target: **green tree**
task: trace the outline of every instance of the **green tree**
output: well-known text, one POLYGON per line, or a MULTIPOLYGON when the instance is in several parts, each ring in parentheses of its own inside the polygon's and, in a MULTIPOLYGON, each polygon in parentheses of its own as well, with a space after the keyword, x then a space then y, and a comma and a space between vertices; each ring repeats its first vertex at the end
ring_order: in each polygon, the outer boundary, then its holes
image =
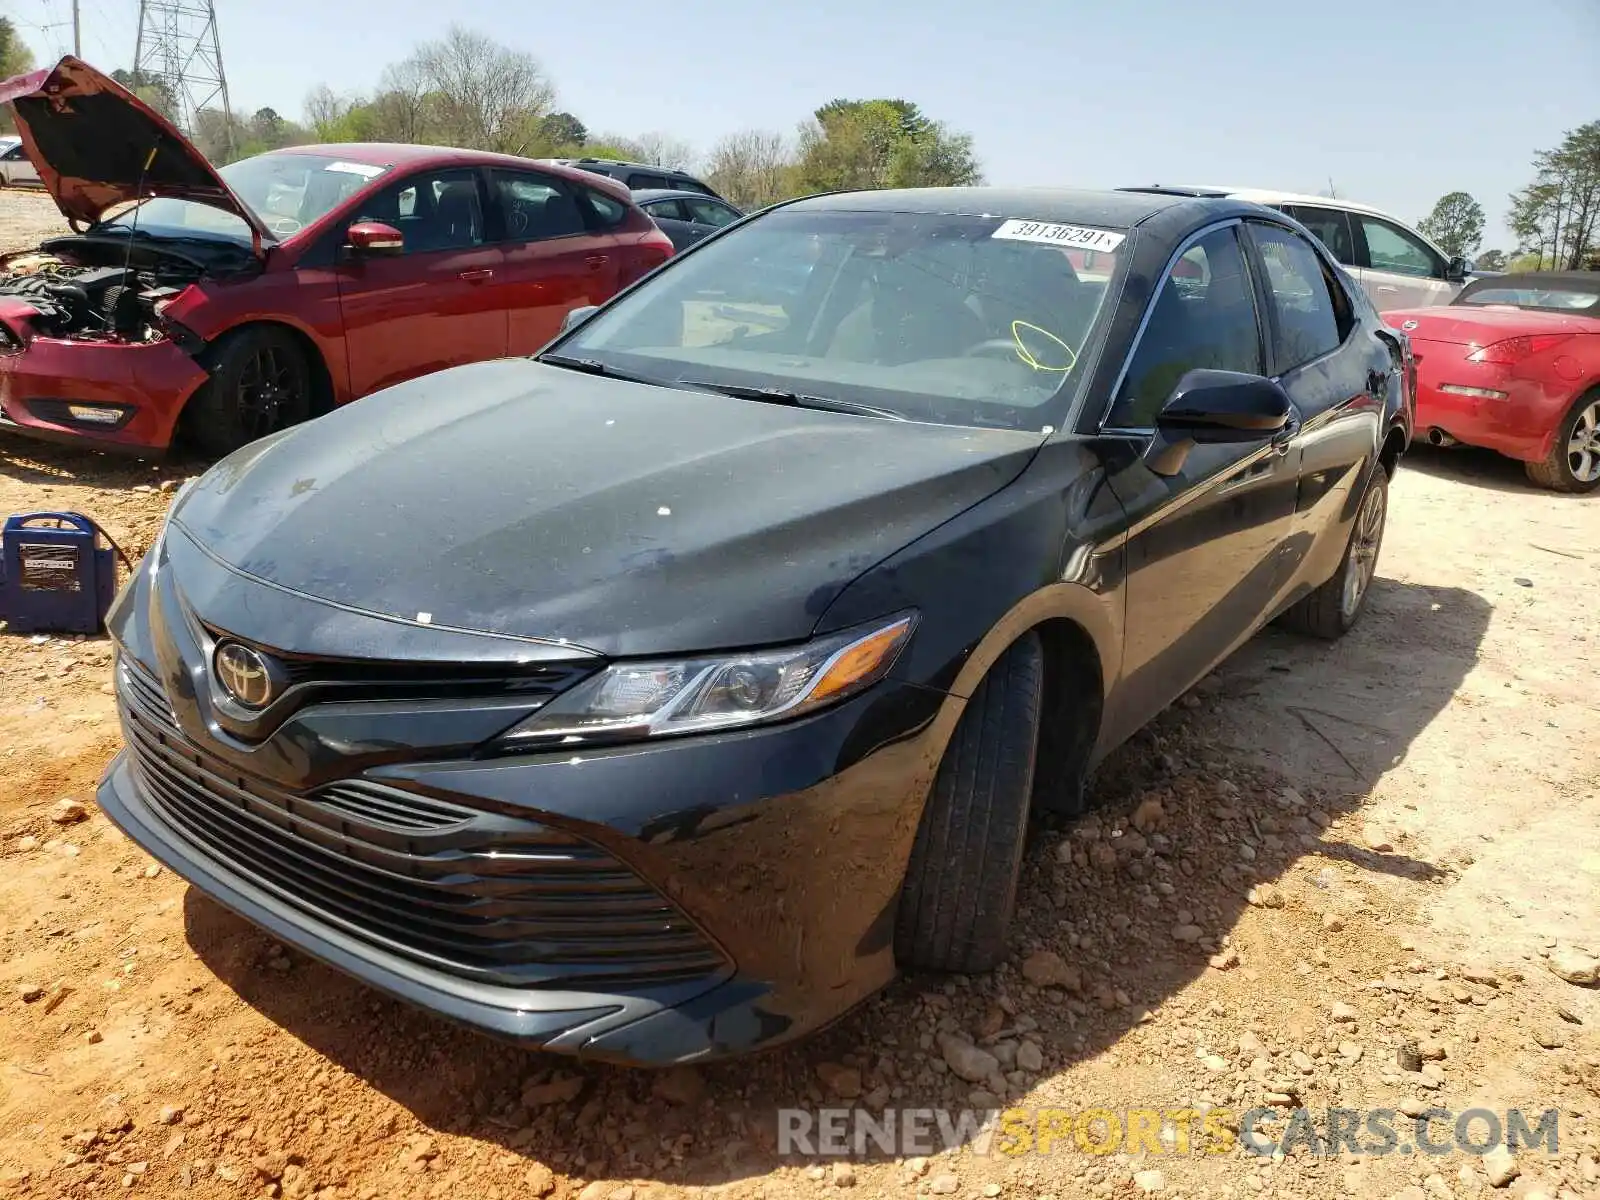
POLYGON ((1528 186, 1510 196, 1511 214, 1507 223, 1519 240, 1519 250, 1548 266, 1577 270, 1600 251, 1600 121, 1592 121, 1566 133, 1559 147, 1540 152, 1534 156, 1535 178, 1528 186))
POLYGON ((1478 269, 1487 270, 1501 271, 1506 269, 1507 257, 1503 251, 1496 249, 1484 250, 1476 256, 1475 265, 1478 269))
POLYGON ((569 112, 552 112, 542 120, 542 134, 547 143, 554 148, 582 149, 589 138, 588 130, 578 118, 569 112))
MULTIPOLYGON (((0 79, 7 79, 32 69, 34 62, 32 53, 22 40, 10 18, 0 16, 0 79)), ((9 105, 0 108, 0 130, 9 133, 15 131, 15 122, 9 105)))
POLYGON ((32 69, 34 65, 34 58, 31 52, 18 33, 12 20, 7 17, 0 17, 0 78, 8 79, 32 69))
POLYGON ((178 121, 181 116, 178 98, 164 79, 146 79, 126 69, 119 68, 111 72, 111 79, 133 93, 142 101, 170 120, 178 121))
POLYGON ((1418 229, 1436 243, 1447 255, 1468 257, 1481 245, 1485 223, 1485 214, 1481 206, 1469 193, 1454 191, 1443 196, 1436 202, 1430 214, 1419 223, 1418 229))
POLYGON ((914 103, 899 99, 874 99, 862 101, 834 100, 816 110, 813 120, 801 125, 797 183, 803 191, 870 189, 915 186, 963 186, 982 182, 969 135, 953 133, 943 125, 926 117, 914 103))

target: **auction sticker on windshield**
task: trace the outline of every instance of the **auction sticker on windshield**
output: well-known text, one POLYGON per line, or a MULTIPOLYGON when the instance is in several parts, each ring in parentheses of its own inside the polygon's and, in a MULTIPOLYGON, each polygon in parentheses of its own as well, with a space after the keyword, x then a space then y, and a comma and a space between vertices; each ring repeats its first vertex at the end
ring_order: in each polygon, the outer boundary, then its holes
POLYGON ((1006 220, 993 234, 992 238, 1038 242, 1068 248, 1108 252, 1114 251, 1125 239, 1125 235, 1100 229, 1017 219, 1006 220))
POLYGON ((340 160, 331 163, 324 167, 326 171, 357 175, 370 180, 383 173, 386 168, 367 164, 357 163, 340 160))

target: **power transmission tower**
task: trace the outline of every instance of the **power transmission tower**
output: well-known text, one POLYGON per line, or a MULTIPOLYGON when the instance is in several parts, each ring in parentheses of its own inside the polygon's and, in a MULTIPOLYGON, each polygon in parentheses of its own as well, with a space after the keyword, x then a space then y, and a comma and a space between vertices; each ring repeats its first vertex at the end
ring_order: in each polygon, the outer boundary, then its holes
POLYGON ((214 4, 206 0, 141 0, 133 72, 137 85, 159 88, 172 106, 176 122, 191 138, 195 133, 199 112, 221 106, 227 149, 232 152, 233 126, 214 4))

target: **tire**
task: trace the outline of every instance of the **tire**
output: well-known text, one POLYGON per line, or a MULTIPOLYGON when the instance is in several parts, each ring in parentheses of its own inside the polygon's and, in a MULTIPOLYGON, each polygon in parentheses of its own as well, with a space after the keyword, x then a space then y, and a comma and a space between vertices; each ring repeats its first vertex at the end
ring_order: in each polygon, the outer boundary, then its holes
POLYGON ((187 436, 197 448, 209 455, 223 456, 252 441, 306 419, 311 412, 312 378, 309 362, 296 339, 285 330, 260 326, 241 329, 223 337, 205 360, 211 378, 191 399, 184 412, 187 436))
POLYGON ((1330 640, 1340 638, 1355 626, 1364 610, 1374 577, 1386 522, 1389 479, 1388 471, 1378 464, 1364 493, 1339 568, 1330 579, 1289 608, 1282 617, 1282 624, 1299 632, 1330 640))
POLYGON ((1542 461, 1524 463, 1526 474, 1533 483, 1543 488, 1565 493, 1586 493, 1600 486, 1600 387, 1579 397, 1561 422, 1550 454, 1542 461))
POLYGON ((1013 915, 1026 835, 1037 749, 1044 670, 1043 644, 1037 634, 1030 632, 1004 651, 971 697, 943 758, 921 818, 899 904, 895 939, 897 958, 907 967, 967 973, 989 971, 1005 957, 1007 932, 1013 915))

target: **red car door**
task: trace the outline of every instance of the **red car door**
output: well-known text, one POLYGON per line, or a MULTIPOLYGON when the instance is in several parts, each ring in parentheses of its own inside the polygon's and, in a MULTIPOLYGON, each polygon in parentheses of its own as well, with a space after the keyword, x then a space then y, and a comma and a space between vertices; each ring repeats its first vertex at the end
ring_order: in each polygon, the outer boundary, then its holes
POLYGON ((555 336, 566 313, 574 308, 603 302, 618 290, 622 256, 615 236, 605 231, 609 215, 620 223, 628 210, 614 200, 606 210, 592 200, 590 191, 557 177, 533 171, 496 169, 490 173, 494 198, 498 204, 504 267, 492 290, 508 314, 508 346, 510 355, 532 354, 555 336))
POLYGON ((495 291, 504 265, 504 252, 488 239, 480 173, 470 168, 437 168, 411 175, 376 193, 360 207, 350 221, 378 221, 396 227, 405 242, 400 254, 349 256, 339 270, 339 290, 351 390, 358 397, 401 381, 452 366, 505 356, 507 349, 507 314, 495 291))

